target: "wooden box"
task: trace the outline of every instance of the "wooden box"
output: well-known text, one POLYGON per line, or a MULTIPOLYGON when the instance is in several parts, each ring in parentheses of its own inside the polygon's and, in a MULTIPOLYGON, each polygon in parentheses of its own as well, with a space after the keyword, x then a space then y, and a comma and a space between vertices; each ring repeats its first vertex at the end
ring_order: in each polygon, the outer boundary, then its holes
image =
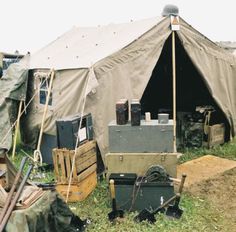
POLYGON ((110 174, 113 173, 135 173, 139 176, 141 176, 145 175, 146 171, 153 165, 160 165, 165 168, 168 174, 172 177, 176 177, 177 175, 177 165, 178 157, 182 154, 178 153, 109 153, 105 155, 105 160, 107 176, 109 178, 110 174))
POLYGON ((204 144, 209 148, 210 148, 216 145, 219 145, 224 143, 225 131, 225 127, 223 123, 221 124, 217 124, 210 126, 208 126, 208 139, 206 143, 204 144))
POLYGON ((65 199, 67 194, 70 177, 71 170, 72 170, 71 183, 69 193, 68 202, 82 201, 91 193, 96 186, 97 182, 97 178, 96 171, 97 167, 96 160, 96 141, 89 141, 78 147, 76 151, 76 156, 75 154, 75 150, 61 149, 53 149, 53 156, 54 170, 57 183, 56 188, 60 195, 65 199), (74 164, 73 171, 72 166, 73 162, 74 164))
MULTIPOLYGON (((0 159, 0 185, 5 189, 9 189, 11 188, 15 178, 17 171, 15 167, 9 159, 5 153, 2 158, 1 156, 0 159)), ((21 179, 22 181, 22 176, 21 179)))

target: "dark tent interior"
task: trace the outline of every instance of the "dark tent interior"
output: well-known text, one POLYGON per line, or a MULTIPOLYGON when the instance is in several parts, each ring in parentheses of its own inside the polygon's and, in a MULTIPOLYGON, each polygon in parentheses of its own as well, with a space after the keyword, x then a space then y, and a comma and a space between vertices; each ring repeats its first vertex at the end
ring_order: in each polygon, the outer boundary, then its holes
MULTIPOLYGON (((182 45, 177 35, 176 36, 176 100, 177 122, 177 143, 184 131, 180 131, 186 129, 181 124, 185 120, 202 124, 203 126, 207 114, 207 110, 201 110, 201 113, 196 111, 196 107, 200 106, 204 109, 211 111, 210 115, 209 125, 213 125, 219 123, 224 123, 225 129, 225 141, 228 141, 230 137, 230 126, 225 116, 212 97, 207 87, 204 82, 204 80, 197 70, 182 45)), ((142 115, 146 112, 150 112, 153 119, 157 118, 159 113, 169 113, 169 117, 173 119, 172 112, 173 103, 172 76, 172 38, 171 34, 165 43, 160 57, 156 64, 151 77, 141 99, 142 111, 142 115)))

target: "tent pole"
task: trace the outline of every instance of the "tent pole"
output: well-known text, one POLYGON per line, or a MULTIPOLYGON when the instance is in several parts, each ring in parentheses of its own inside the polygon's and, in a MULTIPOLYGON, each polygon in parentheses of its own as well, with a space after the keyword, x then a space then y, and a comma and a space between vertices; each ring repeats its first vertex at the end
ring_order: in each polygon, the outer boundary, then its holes
POLYGON ((173 84, 173 152, 177 152, 176 145, 176 65, 175 48, 175 33, 176 32, 172 31, 172 66, 173 84))
POLYGON ((12 157, 14 160, 16 147, 16 142, 19 128, 20 118, 22 109, 23 101, 21 100, 19 104, 18 113, 16 124, 15 129, 14 140, 12 153, 12 157))

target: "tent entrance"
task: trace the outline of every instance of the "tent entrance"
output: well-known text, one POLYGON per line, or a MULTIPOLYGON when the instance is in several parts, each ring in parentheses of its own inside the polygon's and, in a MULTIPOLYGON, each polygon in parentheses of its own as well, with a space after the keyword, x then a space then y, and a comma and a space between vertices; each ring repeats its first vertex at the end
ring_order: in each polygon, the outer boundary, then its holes
MULTIPOLYGON (((224 114, 213 99, 206 86, 202 77, 199 73, 186 52, 177 35, 176 37, 176 99, 177 121, 177 139, 179 142, 184 129, 182 126, 183 120, 187 119, 193 122, 204 122, 206 114, 196 111, 196 107, 200 106, 201 107, 211 106, 215 110, 211 114, 210 125, 221 123, 224 123, 225 127, 225 141, 228 141, 230 137, 230 126, 224 114)), ((141 99, 142 111, 142 115, 146 112, 150 112, 153 119, 157 118, 159 113, 169 113, 171 118, 173 118, 172 109, 173 109, 172 90, 172 51, 171 34, 166 41, 159 59, 156 64, 151 77, 141 99)))

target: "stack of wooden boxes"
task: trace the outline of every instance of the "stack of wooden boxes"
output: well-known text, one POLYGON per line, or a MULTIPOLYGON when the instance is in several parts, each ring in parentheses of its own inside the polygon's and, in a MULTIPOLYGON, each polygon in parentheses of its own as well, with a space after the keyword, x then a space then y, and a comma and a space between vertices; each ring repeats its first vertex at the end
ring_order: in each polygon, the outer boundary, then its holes
POLYGON ((71 170, 72 172, 71 181, 71 185, 69 191, 68 203, 69 202, 83 201, 93 190, 97 184, 97 176, 96 171, 97 167, 96 160, 96 143, 93 139, 92 141, 88 141, 78 147, 76 151, 63 148, 64 149, 57 149, 57 148, 53 150, 53 160, 55 173, 57 184, 56 188, 60 195, 64 198, 66 198, 67 194, 71 170), (73 169, 72 166, 73 162, 74 164, 73 169))
MULTIPOLYGON (((126 118, 125 115, 128 115, 127 111, 130 107, 127 107, 127 99, 119 102, 116 106, 116 120, 112 121, 108 126, 109 134, 109 152, 105 157, 107 175, 108 179, 111 173, 135 173, 139 176, 145 175, 146 172, 151 165, 160 165, 165 168, 168 174, 173 177, 176 177, 177 173, 177 159, 178 153, 173 152, 173 120, 166 119, 168 120, 141 120, 141 110, 140 103, 136 100, 131 102, 131 120, 120 120, 120 118, 126 118), (121 106, 123 101, 123 107, 121 106)), ((166 115, 160 115, 161 118, 166 115)))

